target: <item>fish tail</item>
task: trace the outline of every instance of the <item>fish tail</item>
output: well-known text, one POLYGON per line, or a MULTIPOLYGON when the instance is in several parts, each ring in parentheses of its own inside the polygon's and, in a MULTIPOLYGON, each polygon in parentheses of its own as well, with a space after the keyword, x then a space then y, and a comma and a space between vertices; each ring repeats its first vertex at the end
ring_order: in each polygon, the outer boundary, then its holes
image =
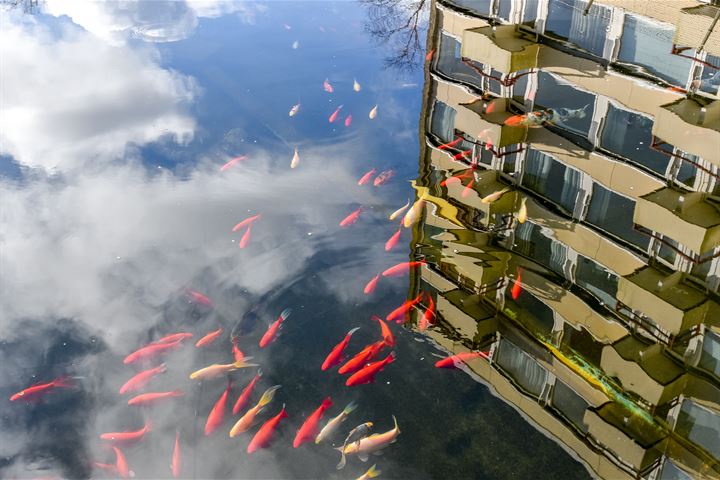
POLYGON ((55 387, 71 387, 75 385, 71 378, 67 375, 63 375, 63 376, 57 378, 52 381, 52 385, 55 387))
POLYGON ((279 385, 274 385, 276 386, 271 387, 264 392, 261 398, 257 404, 261 407, 271 402, 277 389, 278 389, 282 386, 279 385))
POLYGON ((175 390, 171 392, 173 396, 178 397, 184 396, 185 395, 183 391, 181 390, 175 390))
POLYGON ((380 475, 382 472, 376 468, 376 465, 372 465, 366 474, 368 478, 374 478, 380 475))
POLYGON ((280 418, 288 418, 288 415, 286 411, 286 404, 283 404, 282 408, 279 414, 280 416, 280 418))
POLYGON ((400 432, 396 417, 393 414, 392 416, 394 423, 394 427, 398 434, 400 433, 400 432))
POLYGON ((233 368, 236 369, 251 367, 259 366, 258 364, 250 363, 248 363, 248 360, 252 359, 254 357, 244 357, 244 358, 238 361, 233 363, 233 368))
POLYGON ((329 396, 325 398, 322 403, 321 406, 323 409, 326 409, 332 406, 333 404, 333 403, 330 396, 329 396))
POLYGON ((354 401, 352 401, 344 408, 342 413, 347 416, 347 415, 351 414, 354 410, 356 410, 359 405, 354 401))
POLYGON ((281 312, 280 316, 284 322, 291 314, 292 313, 292 309, 290 308, 286 308, 281 312))
POLYGON ((360 329, 360 327, 356 327, 354 328, 349 331, 348 331, 347 335, 351 335, 350 336, 356 332, 356 331, 360 329))

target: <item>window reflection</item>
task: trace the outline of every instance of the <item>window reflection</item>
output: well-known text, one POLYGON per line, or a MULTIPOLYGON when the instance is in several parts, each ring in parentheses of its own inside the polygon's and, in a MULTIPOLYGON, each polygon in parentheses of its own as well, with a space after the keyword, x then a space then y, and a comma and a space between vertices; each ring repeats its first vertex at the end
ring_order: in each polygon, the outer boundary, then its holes
POLYGON ((436 67, 437 71, 450 78, 473 85, 479 88, 482 88, 482 78, 475 72, 461 61, 461 48, 462 44, 455 38, 446 34, 442 33, 440 37, 440 44, 436 67))
POLYGON ((666 459, 661 473, 658 480, 692 480, 692 477, 679 468, 673 463, 668 459, 666 459))
POLYGON ((548 374, 534 359, 512 343, 504 339, 501 339, 496 357, 497 363, 507 374, 514 379, 517 384, 527 392, 536 397, 539 397, 546 382, 548 374))
POLYGON ((609 307, 614 309, 617 303, 616 296, 617 296, 618 278, 615 274, 605 268, 593 260, 581 255, 578 255, 576 271, 576 283, 583 288, 591 293, 603 303, 609 307))
POLYGON ((582 15, 588 2, 572 0, 550 0, 549 5, 545 33, 550 34, 568 41, 585 50, 599 57, 603 56, 605 40, 611 19, 611 8, 595 4, 591 7, 588 15, 582 15))
POLYGON ((700 79, 699 90, 708 93, 717 94, 720 87, 720 58, 712 55, 707 55, 705 62, 713 66, 706 65, 703 69, 700 79))
POLYGON ((703 340, 701 356, 698 367, 703 369, 715 375, 720 378, 720 336, 711 331, 707 331, 703 340))
POLYGON ((585 401, 582 397, 564 383, 558 380, 554 386, 552 396, 552 407, 556 410, 571 423, 582 432, 585 433, 588 431, 588 427, 583 420, 585 412, 589 406, 589 403, 585 401))
POLYGON ((595 96, 573 87, 569 82, 541 70, 538 74, 538 90, 535 97, 536 108, 551 109, 556 112, 561 121, 553 122, 556 126, 579 134, 587 138, 590 127, 594 108, 595 96))
POLYGON ((530 222, 526 222, 516 227, 515 249, 517 252, 538 262, 557 273, 559 276, 565 276, 565 265, 568 259, 567 246, 553 239, 543 235, 541 227, 530 222))
POLYGON ((682 404, 675 429, 677 433, 691 440, 704 448, 716 458, 720 458, 720 415, 705 408, 689 400, 684 400, 682 404))
POLYGON ((647 250, 649 243, 649 237, 642 234, 633 229, 633 216, 635 205, 634 201, 613 192, 593 181, 592 197, 586 218, 587 222, 600 228, 630 243, 639 247, 643 250, 647 250))
POLYGON ((452 0, 448 3, 450 3, 463 8, 471 12, 481 15, 488 16, 490 13, 490 8, 491 0, 452 0))
POLYGON ((453 138, 456 110, 441 102, 437 101, 434 104, 432 114, 430 128, 431 133, 442 140, 445 143, 450 142, 453 138))
POLYGON ((582 178, 582 173, 566 166, 547 155, 531 148, 527 153, 525 170, 522 180, 522 185, 534 191, 552 201, 564 209, 571 216, 580 193, 582 178))

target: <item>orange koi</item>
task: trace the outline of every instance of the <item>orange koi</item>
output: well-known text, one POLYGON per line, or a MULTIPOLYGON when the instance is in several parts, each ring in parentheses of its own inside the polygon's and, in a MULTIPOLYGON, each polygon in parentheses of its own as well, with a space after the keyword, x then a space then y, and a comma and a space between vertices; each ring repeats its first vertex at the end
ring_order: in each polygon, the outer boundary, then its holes
POLYGON ((156 367, 139 372, 127 381, 119 390, 119 394, 124 394, 128 392, 139 390, 149 383, 151 379, 157 375, 167 371, 165 364, 156 367))
POLYGON ((68 377, 64 376, 55 379, 47 383, 34 385, 14 394, 10 397, 10 401, 16 401, 22 399, 34 399, 49 392, 50 391, 56 388, 69 388, 73 386, 68 377))
POLYGON ((370 181, 377 171, 375 168, 374 168, 367 172, 358 180, 357 184, 360 185, 364 185, 370 181))
POLYGON ((334 90, 331 84, 330 83, 328 78, 326 78, 323 83, 323 88, 325 91, 329 93, 333 93, 334 90))
POLYGON ((393 335, 387 324, 379 317, 374 315, 370 318, 376 321, 380 324, 383 340, 388 347, 393 347, 395 344, 395 340, 393 335))
POLYGON ((215 404, 210 413, 207 419, 204 431, 206 437, 214 432, 221 424, 224 418, 228 396, 231 388, 231 382, 228 380, 228 385, 215 404))
POLYGON ((239 244, 239 248, 242 249, 246 247, 249 242, 252 228, 252 223, 247 229, 243 236, 242 236, 240 241, 239 244))
POLYGON ((349 127, 351 125, 352 121, 352 116, 350 113, 346 118, 344 122, 345 127, 349 127))
POLYGON ((248 410, 235 424, 231 429, 228 437, 233 438, 239 434, 246 431, 251 428, 256 417, 264 408, 264 406, 271 402, 274 397, 276 391, 282 386, 277 385, 272 387, 271 387, 265 391, 256 405, 248 410))
POLYGON ((243 155, 233 158, 220 167, 220 172, 225 171, 231 168, 241 161, 245 160, 249 157, 246 155, 243 155))
POLYGON ((266 332, 261 339, 259 343, 260 348, 264 348, 268 345, 275 340, 283 321, 285 321, 290 315, 292 311, 289 307, 288 309, 283 310, 277 320, 271 324, 266 332))
POLYGON ((104 433, 100 435, 100 439, 110 441, 116 444, 122 443, 127 444, 138 442, 144 438, 145 434, 151 431, 150 422, 146 422, 143 428, 135 431, 116 432, 104 433))
POLYGON ((324 371, 337 365, 343 361, 343 354, 346 348, 349 343, 351 336, 361 327, 357 327, 350 330, 346 335, 343 340, 334 347, 328 355, 321 366, 321 370, 324 371))
POLYGON ((180 333, 170 334, 159 339, 152 343, 173 343, 178 341, 182 341, 193 337, 193 333, 187 333, 184 332, 180 333))
POLYGON ((95 467, 103 470, 107 472, 107 474, 112 475, 113 475, 117 474, 117 468, 115 465, 111 464, 107 464, 99 462, 94 462, 93 465, 95 467))
POLYGON ((293 442, 293 447, 297 448, 306 442, 314 440, 318 432, 318 425, 326 410, 332 406, 333 404, 330 397, 326 397, 319 407, 307 418, 298 431, 293 442))
POLYGON ((402 228, 399 228, 397 232, 394 234, 386 241, 385 246, 385 251, 389 251, 393 248, 395 247, 399 240, 402 232, 402 228))
POLYGON ((206 296, 199 292, 192 290, 186 290, 186 292, 190 297, 192 301, 211 307, 213 306, 213 302, 206 296))
POLYGON ((154 357, 160 354, 175 350, 180 347, 182 341, 178 340, 178 341, 166 343, 153 343, 141 348, 130 354, 124 359, 123 363, 128 364, 143 360, 146 360, 154 357))
POLYGON ((180 443, 179 429, 176 433, 175 442, 172 456, 171 469, 172 474, 174 478, 179 478, 181 474, 181 468, 182 464, 180 443))
POLYGON ((421 260, 421 261, 402 262, 394 266, 389 268, 382 272, 382 276, 387 277, 392 277, 405 275, 409 272, 411 268, 416 268, 426 264, 426 262, 421 260))
POLYGON ((249 383, 241 393, 234 405, 232 411, 233 415, 237 415, 246 405, 255 386, 262 376, 262 372, 259 370, 252 380, 249 383))
POLYGON ((451 184, 460 183, 461 183, 461 181, 460 177, 456 176, 451 176, 440 183, 441 186, 446 186, 451 184))
POLYGON ((513 300, 517 300, 522 290, 521 281, 522 283, 521 275, 521 271, 522 270, 518 269, 518 274, 514 284, 511 290, 511 296, 513 300))
POLYGON ((464 139, 460 136, 459 135, 456 139, 448 143, 443 144, 437 147, 438 149, 442 150, 454 147, 464 139))
POLYGON ((396 321, 396 323, 402 323, 405 318, 407 314, 414 306, 420 302, 423 296, 422 291, 417 297, 411 300, 407 300, 400 306, 387 315, 386 320, 389 321, 396 321))
POLYGON ((130 478, 130 472, 125 455, 118 447, 113 446, 112 448, 116 456, 116 466, 118 473, 121 478, 130 478))
POLYGON ((366 363, 374 359, 386 345, 385 341, 381 340, 372 344, 368 345, 351 359, 342 366, 337 372, 341 374, 352 373, 357 371, 364 367, 366 363))
POLYGON ((259 449, 268 447, 272 439, 272 437, 279 423, 284 418, 288 418, 284 404, 282 410, 274 417, 264 423, 253 438, 247 448, 247 453, 251 454, 259 449))
POLYGON ((183 396, 185 393, 179 390, 174 391, 160 392, 156 392, 141 394, 136 396, 132 398, 128 401, 128 405, 149 405, 154 404, 162 400, 183 396))
POLYGON ((472 153, 472 150, 466 150, 454 155, 453 159, 458 160, 466 157, 472 153))
POLYGON ((428 62, 431 60, 435 52, 435 49, 432 49, 426 54, 425 61, 428 62))
POLYGON ((355 373, 347 379, 345 386, 351 386, 360 385, 374 382, 376 374, 383 370, 385 366, 391 363, 395 360, 395 355, 392 351, 385 359, 372 363, 371 363, 355 373))
POLYGON ((375 187, 382 185, 386 183, 393 177, 395 173, 394 170, 388 170, 381 172, 375 179, 373 183, 375 187))
POLYGON ((378 274, 370 280, 366 285, 364 289, 364 293, 367 295, 373 293, 377 286, 380 276, 380 274, 378 274))
POLYGON ((251 224, 256 220, 260 218, 261 218, 261 214, 257 214, 257 215, 252 216, 242 221, 237 224, 232 228, 232 232, 236 232, 245 227, 251 224))
POLYGON ((216 341, 223 332, 223 328, 218 328, 218 329, 207 334, 195 343, 195 347, 198 348, 204 347, 210 345, 216 341))
POLYGON ((361 207, 351 213, 338 224, 342 227, 346 227, 356 223, 359 218, 359 216, 362 211, 362 207, 361 207))
POLYGON ((504 100, 501 98, 496 98, 487 103, 485 110, 486 113, 492 113, 497 110, 497 106, 504 100))
POLYGON ((470 360, 481 357, 489 359, 489 354, 486 352, 466 352, 458 354, 440 360, 435 363, 435 368, 456 368, 462 364, 470 360))
POLYGON ((245 356, 243 352, 239 349, 238 344, 238 339, 233 337, 232 342, 232 351, 233 357, 236 363, 238 362, 242 362, 245 360, 245 356))
POLYGON ((461 194, 461 198, 466 198, 474 191, 472 187, 474 183, 474 180, 470 180, 466 186, 464 188, 461 194))
POLYGON ((328 119, 329 123, 331 123, 335 122, 338 116, 341 109, 342 109, 343 105, 340 105, 330 116, 328 119))
POLYGON ((428 292, 427 296, 428 302, 428 306, 425 312, 421 318, 419 324, 419 329, 422 331, 426 330, 428 326, 434 324, 435 310, 435 304, 431 295, 428 292))

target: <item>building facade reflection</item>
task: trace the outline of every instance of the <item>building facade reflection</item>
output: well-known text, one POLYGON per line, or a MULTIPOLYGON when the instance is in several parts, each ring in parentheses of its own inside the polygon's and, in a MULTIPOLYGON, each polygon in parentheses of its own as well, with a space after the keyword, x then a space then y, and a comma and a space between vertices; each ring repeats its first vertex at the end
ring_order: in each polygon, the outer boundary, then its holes
POLYGON ((490 350, 490 361, 471 361, 469 369, 530 421, 580 458, 592 472, 604 478, 720 478, 720 96, 720 28, 710 29, 717 8, 690 0, 665 2, 542 0, 433 1, 427 50, 436 52, 427 65, 421 133, 420 175, 414 188, 433 205, 415 229, 415 255, 435 259, 411 279, 411 298, 424 289, 435 296, 439 322, 424 333, 452 353, 477 349, 490 350), (540 125, 518 125, 511 120, 534 110, 553 119, 540 125), (488 196, 505 188, 509 191, 490 203, 488 196))

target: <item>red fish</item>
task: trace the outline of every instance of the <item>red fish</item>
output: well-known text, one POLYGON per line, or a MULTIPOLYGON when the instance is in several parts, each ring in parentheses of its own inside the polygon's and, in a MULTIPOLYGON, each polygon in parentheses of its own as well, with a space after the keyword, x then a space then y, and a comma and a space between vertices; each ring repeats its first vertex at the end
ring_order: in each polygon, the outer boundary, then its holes
POLYGON ((364 185, 370 181, 377 171, 375 168, 373 168, 362 176, 358 182, 358 185, 364 185))
POLYGON ((426 330, 428 326, 434 324, 435 312, 435 304, 431 295, 427 293, 428 305, 426 310, 421 318, 419 322, 419 329, 422 331, 426 330))
POLYGON ((136 396, 132 398, 128 401, 128 405, 149 405, 154 404, 162 400, 183 396, 185 394, 179 390, 174 391, 160 392, 156 392, 141 394, 136 396))
POLYGON ((499 104, 505 101, 501 98, 496 98, 487 103, 485 110, 486 113, 492 113, 497 110, 499 104))
POLYGON ((326 397, 321 404, 305 421, 297 433, 293 442, 293 447, 297 448, 306 442, 314 440, 318 433, 318 423, 322 418, 325 411, 333 405, 330 397, 326 397))
POLYGON ((352 121, 352 116, 351 114, 347 116, 344 122, 345 127, 349 127, 351 125, 352 121))
POLYGON ((253 223, 253 222, 261 217, 261 213, 256 215, 252 216, 240 222, 233 227, 232 232, 236 232, 244 227, 249 225, 253 223))
POLYGON ((182 462, 181 455, 180 440, 179 431, 176 431, 175 443, 172 456, 171 471, 174 478, 179 478, 181 474, 181 468, 182 462))
POLYGON ((241 155, 230 160, 222 166, 221 165, 220 171, 225 171, 231 168, 235 165, 241 161, 245 160, 249 157, 246 155, 241 155))
POLYGON ((221 425, 224 418, 227 403, 227 399, 231 388, 231 382, 228 380, 228 385, 223 393, 217 401, 208 416, 204 430, 205 436, 209 436, 211 434, 221 425))
POLYGON ((259 343, 260 348, 264 348, 268 345, 275 340, 283 321, 285 321, 290 315, 292 310, 288 308, 282 311, 278 319, 269 326, 266 332, 261 339, 259 343))
POLYGON ((247 448, 247 453, 251 454, 255 451, 262 448, 267 448, 278 425, 281 420, 288 417, 284 404, 282 410, 278 414, 267 421, 262 425, 251 441, 247 448))
POLYGON ((164 363, 162 365, 146 370, 139 372, 128 380, 119 390, 119 394, 125 394, 125 393, 139 390, 145 386, 149 381, 157 375, 168 371, 164 363))
POLYGON ((435 363, 435 368, 455 368, 461 364, 473 359, 481 357, 488 359, 489 357, 487 352, 465 352, 458 354, 440 360, 435 363))
POLYGON ((69 388, 73 386, 68 377, 64 376, 55 379, 47 383, 34 385, 14 394, 10 397, 10 401, 16 401, 22 399, 34 399, 49 392, 50 391, 56 388, 69 388))
POLYGON ((359 326, 350 330, 346 335, 343 340, 334 347, 328 355, 321 366, 321 370, 324 371, 335 366, 343 361, 343 354, 348 344, 353 333, 359 329, 359 326))
POLYGON ((135 431, 118 432, 104 433, 100 435, 100 439, 110 441, 116 444, 124 443, 125 444, 134 443, 140 441, 151 429, 149 422, 146 422, 143 428, 135 431))
POLYGON ((238 344, 238 339, 233 337, 232 342, 232 351, 235 362, 242 362, 245 358, 245 356, 243 352, 239 349, 238 344))
POLYGON ((385 251, 389 251, 393 249, 398 242, 400 238, 402 232, 402 228, 401 228, 387 240, 385 244, 385 251))
POLYGON ((117 468, 115 465, 111 464, 107 464, 98 462, 93 462, 94 467, 101 469, 107 472, 107 474, 112 475, 116 475, 117 473, 117 468))
POLYGON ((431 60, 435 52, 435 49, 432 49, 426 54, 425 61, 428 62, 431 60))
POLYGON ((383 340, 388 347, 393 347, 395 344, 395 340, 393 335, 387 324, 379 317, 372 315, 371 319, 376 321, 380 324, 383 340))
POLYGON ((205 305, 209 307, 213 307, 213 303, 208 297, 201 293, 193 290, 186 290, 186 293, 190 296, 191 300, 197 303, 205 305))
POLYGON ((331 123, 335 122, 338 116, 341 109, 342 109, 343 105, 340 105, 330 116, 328 119, 329 123, 331 123))
POLYGON ((210 345, 218 339, 223 332, 223 328, 218 328, 218 329, 207 334, 195 343, 195 347, 198 348, 204 347, 210 345))
POLYGON ((333 93, 334 90, 328 79, 326 78, 323 83, 323 87, 325 91, 329 93, 333 93))
POLYGON ((425 261, 413 261, 407 262, 400 263, 383 271, 382 274, 384 277, 388 277, 399 276, 407 274, 411 268, 416 268, 421 266, 425 264, 425 261))
POLYGON ((346 382, 346 386, 352 386, 365 384, 373 382, 376 374, 380 372, 384 367, 395 360, 395 356, 392 351, 385 359, 369 364, 349 377, 346 382))
POLYGON ((472 150, 466 150, 454 155, 453 159, 454 158, 456 160, 462 159, 462 158, 466 157, 472 153, 472 150))
POLYGON ((513 300, 517 300, 519 296, 522 291, 521 281, 521 271, 522 270, 518 269, 518 274, 514 284, 511 290, 511 296, 513 300))
POLYGON ((362 207, 361 207, 354 211, 342 220, 339 225, 342 227, 346 227, 351 225, 357 222, 362 211, 362 207))
POLYGON ((337 370, 341 374, 352 373, 361 369, 369 362, 375 358, 386 345, 385 341, 381 340, 367 346, 337 370))
POLYGON ((149 359, 166 352, 174 350, 180 347, 180 339, 179 341, 164 343, 153 343, 141 348, 130 354, 124 359, 123 363, 128 364, 143 360, 149 359))
POLYGON ((249 242, 252 228, 252 225, 250 225, 242 237, 239 243, 239 248, 243 249, 244 248, 246 247, 249 242))
POLYGON ((389 321, 396 321, 396 323, 403 323, 403 321, 408 312, 417 304, 420 302, 423 296, 422 291, 417 297, 411 300, 407 300, 400 306, 387 315, 386 320, 389 321))
POLYGON ((474 191, 472 187, 474 182, 474 180, 470 180, 470 181, 464 188, 461 194, 461 198, 466 198, 474 191))
POLYGON ((386 183, 393 177, 395 173, 394 170, 388 170, 381 172, 375 179, 373 183, 375 187, 382 185, 386 183))
POLYGON ((121 450, 117 447, 112 446, 113 450, 116 456, 116 466, 118 473, 121 478, 130 478, 130 471, 125 456, 121 450))
POLYGON ((373 293, 377 286, 380 276, 380 274, 378 274, 370 280, 366 285, 364 289, 364 293, 367 295, 373 293))
POLYGON ((234 405, 232 411, 233 415, 237 415, 246 405, 255 386, 262 376, 262 372, 258 370, 258 372, 251 381, 245 388, 240 395, 234 405))
POLYGON ((182 341, 193 337, 193 333, 187 333, 184 332, 180 333, 170 334, 159 339, 152 343, 172 343, 182 341))
POLYGON ((450 142, 441 145, 437 147, 438 149, 442 150, 454 147, 459 143, 461 142, 463 138, 459 135, 456 139, 450 142))

